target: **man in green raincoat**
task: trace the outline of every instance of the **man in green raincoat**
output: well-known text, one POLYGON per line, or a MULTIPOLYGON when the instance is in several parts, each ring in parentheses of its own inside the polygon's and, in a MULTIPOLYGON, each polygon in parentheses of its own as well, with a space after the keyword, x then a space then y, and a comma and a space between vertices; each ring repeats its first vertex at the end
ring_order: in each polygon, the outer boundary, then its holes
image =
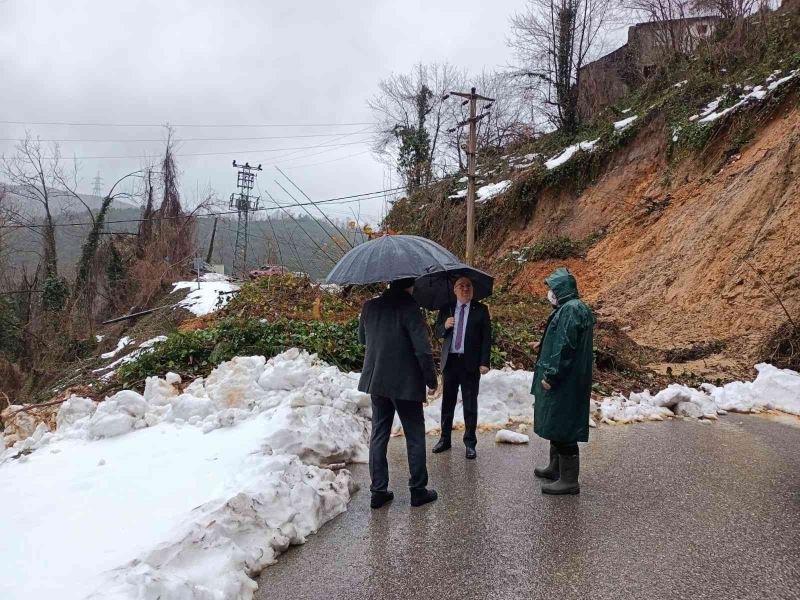
POLYGON ((541 486, 542 494, 579 494, 579 457, 578 442, 587 442, 589 430, 589 409, 592 381, 594 316, 590 308, 580 299, 575 278, 566 268, 558 268, 544 281, 549 288, 548 299, 555 308, 548 319, 539 349, 531 392, 534 396, 534 430, 537 435, 550 441, 550 461, 548 467, 534 469, 535 476, 552 481, 541 486))

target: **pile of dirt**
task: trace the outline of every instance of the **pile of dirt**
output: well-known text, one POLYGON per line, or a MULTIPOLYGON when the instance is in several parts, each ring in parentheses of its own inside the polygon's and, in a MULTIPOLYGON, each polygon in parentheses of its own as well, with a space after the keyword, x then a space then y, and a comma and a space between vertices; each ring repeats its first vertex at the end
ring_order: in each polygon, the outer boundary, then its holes
MULTIPOLYGON (((762 124, 750 143, 726 160, 727 139, 722 134, 701 154, 676 163, 667 157, 668 135, 665 122, 654 119, 634 141, 616 154, 603 175, 577 198, 543 194, 525 226, 509 229, 491 260, 502 267, 513 251, 536 242, 565 235, 577 240, 604 226, 606 233, 582 258, 528 262, 518 269, 511 282, 515 290, 545 294, 543 280, 556 266, 567 266, 576 276, 583 295, 596 307, 599 317, 624 329, 638 345, 658 350, 651 357, 652 365, 665 372, 702 362, 704 374, 725 379, 750 374, 753 363, 763 359, 768 342, 787 317, 783 309, 800 316, 800 259, 793 242, 800 234, 800 116, 796 95, 790 95, 762 124)), ((794 345, 772 344, 771 355, 777 360, 788 351, 791 365, 794 345)))

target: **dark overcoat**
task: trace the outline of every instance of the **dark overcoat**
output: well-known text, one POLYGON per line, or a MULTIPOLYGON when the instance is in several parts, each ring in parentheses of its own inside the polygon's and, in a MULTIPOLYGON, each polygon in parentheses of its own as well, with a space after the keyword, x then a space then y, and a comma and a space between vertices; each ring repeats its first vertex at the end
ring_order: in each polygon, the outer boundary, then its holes
POLYGON ((543 438, 563 443, 588 442, 590 401, 592 381, 594 316, 590 308, 580 300, 574 276, 566 268, 559 268, 545 280, 557 298, 558 304, 548 319, 539 351, 531 392, 534 396, 534 432, 543 438), (551 390, 545 390, 542 385, 543 378, 550 384, 551 390))
MULTIPOLYGON (((490 367, 491 337, 491 327, 490 314, 487 306, 477 301, 471 301, 470 303, 466 329, 464 333, 464 368, 468 371, 478 371, 480 366, 490 367)), ((453 315, 457 302, 448 307, 442 308, 439 312, 434 330, 436 337, 442 339, 441 359, 440 363, 442 371, 445 368, 454 333, 454 328, 445 329, 445 321, 453 315)))
POLYGON ((363 367, 358 387, 362 392, 394 399, 424 402, 426 398, 426 386, 434 390, 438 384, 428 331, 419 306, 412 296, 405 291, 388 289, 380 296, 365 303, 359 319, 359 342, 366 347, 363 367))

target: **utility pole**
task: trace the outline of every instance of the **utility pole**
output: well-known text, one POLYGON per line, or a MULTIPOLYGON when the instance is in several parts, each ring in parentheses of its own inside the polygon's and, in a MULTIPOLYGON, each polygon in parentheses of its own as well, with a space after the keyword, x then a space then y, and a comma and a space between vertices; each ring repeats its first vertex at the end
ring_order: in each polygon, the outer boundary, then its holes
POLYGON ((232 164, 234 168, 238 168, 237 181, 238 193, 232 193, 230 199, 230 207, 237 210, 238 216, 233 267, 234 274, 245 275, 246 268, 248 237, 248 227, 249 213, 258 210, 259 196, 251 196, 257 174, 255 171, 261 171, 263 166, 251 167, 248 162, 241 166, 234 160, 232 164))
POLYGON ((482 110, 488 110, 495 99, 478 95, 474 86, 469 93, 461 92, 453 92, 443 97, 443 100, 452 95, 465 98, 461 105, 469 104, 469 118, 457 124, 451 131, 468 124, 469 128, 467 147, 467 175, 468 183, 466 203, 466 238, 465 263, 471 265, 474 258, 475 226, 476 169, 477 165, 477 123, 490 113, 485 112, 477 116, 477 100, 487 101, 482 110))
POLYGON ((102 192, 102 185, 103 181, 100 175, 99 170, 96 176, 93 180, 93 194, 96 196, 100 196, 102 192))

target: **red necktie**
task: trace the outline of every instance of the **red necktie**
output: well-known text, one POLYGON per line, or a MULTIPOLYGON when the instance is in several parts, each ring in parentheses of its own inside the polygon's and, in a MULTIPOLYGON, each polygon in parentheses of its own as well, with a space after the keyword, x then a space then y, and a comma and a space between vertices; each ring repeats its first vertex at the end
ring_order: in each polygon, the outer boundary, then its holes
POLYGON ((463 339, 464 317, 465 305, 462 304, 460 309, 458 326, 456 334, 456 352, 463 352, 463 339))

